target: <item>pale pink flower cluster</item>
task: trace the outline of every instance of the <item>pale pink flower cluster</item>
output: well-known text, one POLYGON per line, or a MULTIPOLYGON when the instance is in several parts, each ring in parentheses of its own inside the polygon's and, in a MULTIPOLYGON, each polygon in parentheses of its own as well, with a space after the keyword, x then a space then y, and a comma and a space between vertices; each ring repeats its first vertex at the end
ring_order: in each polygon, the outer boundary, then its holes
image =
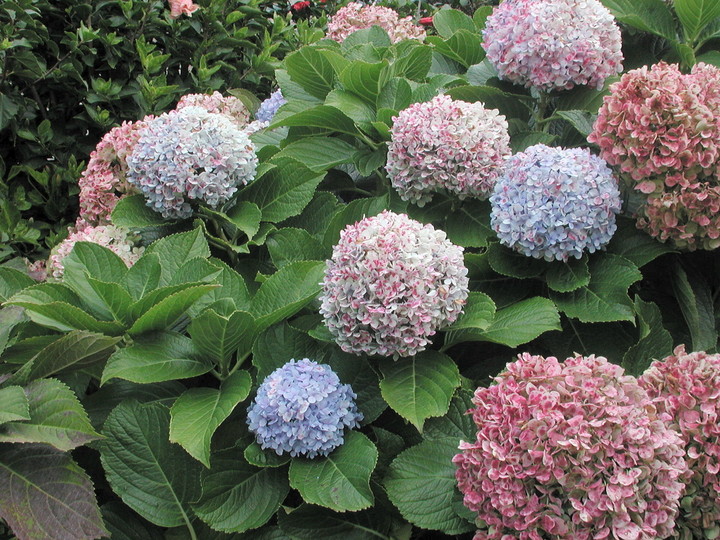
POLYGON ((141 132, 154 117, 149 116, 141 121, 135 122, 125 122, 121 125, 110 130, 101 140, 90 156, 87 167, 78 181, 80 192, 79 196, 80 218, 88 223, 95 225, 106 224, 110 222, 110 214, 119 200, 124 196, 138 192, 127 180, 127 158, 132 152, 140 136, 141 132))
POLYGON ((400 18, 397 12, 390 8, 374 5, 365 5, 359 2, 352 2, 340 9, 329 19, 327 37, 338 42, 342 42, 351 34, 358 30, 368 28, 377 25, 387 32, 393 43, 408 39, 424 40, 426 36, 425 28, 414 25, 411 17, 400 18))
POLYGON ((144 248, 136 247, 128 229, 111 225, 92 226, 79 219, 74 228, 70 228, 69 236, 52 250, 47 265, 47 276, 57 279, 62 279, 64 272, 63 259, 71 253, 76 243, 82 241, 96 243, 111 250, 123 260, 128 267, 132 266, 142 255, 144 248))
POLYGON ((587 85, 600 89, 607 78, 622 71, 621 33, 611 13, 597 0, 505 0, 497 6, 487 20, 483 35, 483 45, 488 59, 497 70, 500 77, 514 83, 547 91, 554 90, 571 89, 576 85, 587 85))
POLYGON ((386 210, 378 216, 367 218, 345 228, 326 267, 320 311, 328 328, 342 349, 349 353, 401 357, 412 356, 424 350, 437 330, 454 322, 462 311, 468 295, 468 278, 463 259, 463 249, 451 243, 444 232, 406 217, 386 210))
POLYGON ((670 240, 678 247, 693 250, 698 248, 713 249, 720 245, 720 222, 717 217, 720 171, 720 69, 699 62, 689 74, 682 74, 677 66, 660 62, 649 69, 645 67, 630 71, 610 87, 611 93, 605 97, 592 133, 587 140, 599 145, 602 157, 610 164, 616 166, 633 181, 635 189, 648 195, 647 207, 638 225, 660 240, 670 240))
POLYGON ((546 358, 523 353, 495 379, 495 385, 476 389, 471 412, 478 429, 476 441, 459 443, 461 452, 452 459, 457 466, 456 476, 465 504, 487 525, 476 533, 475 540, 538 540, 548 538, 563 540, 615 539, 622 540, 652 540, 666 538, 673 533, 680 498, 688 472, 684 457, 683 443, 678 433, 667 426, 647 394, 634 377, 625 375, 622 368, 596 356, 567 358, 562 364, 554 357, 546 358))
POLYGON ((399 193, 402 199, 423 206, 432 199, 434 192, 445 191, 457 196, 460 200, 470 197, 485 199, 491 194, 501 166, 506 158, 510 156, 508 125, 504 117, 495 109, 486 109, 482 103, 470 103, 453 100, 448 96, 440 95, 427 102, 414 104, 399 113, 391 130, 392 139, 389 145, 386 169, 394 187, 399 193))
POLYGON ((170 16, 173 20, 179 17, 183 14, 191 16, 193 12, 197 10, 201 6, 194 4, 192 0, 168 0, 170 7, 170 16))
POLYGON ((716 538, 720 532, 720 355, 701 352, 687 353, 682 345, 675 349, 673 355, 654 362, 640 378, 640 383, 654 400, 658 410, 668 414, 672 426, 679 431, 685 444, 686 460, 693 475, 689 481, 681 506, 677 535, 684 540, 692 538, 716 538))
POLYGON ((241 100, 233 96, 224 96, 220 93, 216 91, 211 94, 188 94, 182 97, 177 103, 176 110, 189 106, 195 106, 200 107, 211 113, 223 114, 228 117, 240 128, 244 128, 248 123, 250 119, 250 113, 247 108, 241 100))

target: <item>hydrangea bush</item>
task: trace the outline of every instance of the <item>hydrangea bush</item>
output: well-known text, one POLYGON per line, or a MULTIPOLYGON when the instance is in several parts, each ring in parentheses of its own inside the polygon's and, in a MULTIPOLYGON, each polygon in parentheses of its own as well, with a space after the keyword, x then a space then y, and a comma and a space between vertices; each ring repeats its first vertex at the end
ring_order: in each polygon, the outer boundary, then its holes
POLYGON ((343 42, 349 35, 358 30, 368 28, 377 25, 387 32, 392 42, 396 42, 407 39, 424 40, 426 36, 425 28, 413 24, 411 17, 400 18, 397 12, 390 8, 376 5, 365 5, 359 2, 351 2, 344 7, 339 9, 328 21, 327 37, 338 42, 343 42))
POLYGON ((476 535, 475 539, 534 538, 582 539, 601 538, 634 539, 667 538, 672 535, 687 469, 681 437, 665 423, 636 379, 602 357, 571 357, 561 363, 554 357, 544 357, 523 353, 498 376, 490 387, 476 389, 471 413, 478 430, 476 440, 460 443, 460 452, 453 460, 457 467, 457 479, 466 506, 475 512, 485 525, 476 535))
POLYGON ((621 201, 616 179, 605 162, 587 150, 554 148, 539 144, 531 147, 507 160, 490 199, 492 206, 491 223, 501 243, 525 255, 550 261, 555 260, 567 261, 571 257, 580 258, 584 252, 593 253, 608 243, 616 229, 615 216, 620 210, 621 201))
POLYGON ((388 154, 386 168, 392 184, 403 199, 423 207, 437 191, 447 192, 461 200, 470 197, 485 199, 489 197, 504 159, 510 155, 508 128, 505 118, 495 109, 486 109, 482 103, 469 103, 453 100, 449 96, 440 95, 425 103, 417 103, 404 110, 395 118, 391 132, 392 139, 388 146, 388 154))

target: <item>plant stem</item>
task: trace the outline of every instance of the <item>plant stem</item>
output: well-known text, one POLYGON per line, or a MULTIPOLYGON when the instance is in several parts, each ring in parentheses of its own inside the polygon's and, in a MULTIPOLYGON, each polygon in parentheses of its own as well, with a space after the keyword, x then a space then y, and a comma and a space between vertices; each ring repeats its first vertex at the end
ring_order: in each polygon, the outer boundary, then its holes
POLYGON ((539 126, 543 126, 542 131, 547 132, 549 128, 549 122, 545 122, 545 114, 546 114, 550 98, 549 93, 542 91, 541 90, 538 102, 534 117, 536 127, 539 126))

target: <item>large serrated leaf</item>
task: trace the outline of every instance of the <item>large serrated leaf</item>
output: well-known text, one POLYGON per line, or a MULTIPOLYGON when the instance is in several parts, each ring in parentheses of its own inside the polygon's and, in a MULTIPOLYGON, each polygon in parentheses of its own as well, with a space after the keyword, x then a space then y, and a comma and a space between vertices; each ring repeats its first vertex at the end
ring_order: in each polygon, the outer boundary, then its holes
POLYGON ((26 420, 30 420, 30 414, 29 410, 28 399, 22 387, 18 386, 8 386, 0 390, 0 425, 9 421, 26 420))
POLYGON ((645 232, 638 230, 634 219, 630 219, 619 216, 617 219, 617 230, 608 245, 607 251, 622 256, 630 261, 640 268, 658 257, 668 253, 676 252, 670 244, 659 242, 645 232))
POLYGON ((478 34, 461 28, 446 40, 436 37, 429 37, 427 41, 434 45, 436 50, 446 57, 458 62, 467 68, 482 61, 485 57, 485 52, 481 45, 482 41, 478 34))
POLYGON ((495 237, 495 234, 489 225, 490 219, 490 208, 487 201, 467 201, 456 211, 448 213, 444 229, 452 242, 463 247, 483 247, 487 246, 489 241, 495 237))
POLYGON ((118 405, 110 414, 105 422, 103 430, 104 440, 100 449, 100 458, 109 483, 113 490, 131 508, 147 520, 159 526, 172 527, 189 523, 191 518, 190 503, 200 496, 200 464, 189 456, 180 446, 172 444, 169 440, 170 412, 161 404, 141 404, 131 399, 118 405))
POLYGON ((282 126, 315 127, 347 134, 357 136, 359 131, 352 119, 339 109, 335 107, 327 105, 321 105, 293 114, 273 123, 273 126, 282 126))
POLYGON ((653 360, 664 358, 672 353, 673 339, 669 332, 663 327, 660 309, 653 302, 644 302, 639 296, 635 298, 634 307, 638 320, 637 325, 639 332, 638 342, 629 349, 623 357, 623 366, 630 375, 639 376, 647 369, 653 360))
POLYGON ((210 252, 208 244, 201 229, 197 228, 192 231, 170 235, 162 238, 154 242, 146 249, 145 254, 153 253, 157 255, 161 264, 161 274, 159 284, 162 286, 167 285, 182 265, 191 259, 198 257, 206 258, 210 256, 210 252))
POLYGON ((68 256, 63 259, 64 272, 63 277, 63 283, 75 291, 87 305, 97 311, 101 317, 113 318, 102 298, 87 280, 88 276, 105 283, 120 283, 127 273, 128 267, 118 255, 106 247, 90 242, 77 242, 68 256))
POLYGON ((6 521, 18 537, 24 540, 85 540, 96 539, 108 534, 101 519, 91 481, 86 474, 72 459, 69 454, 41 444, 0 444, 0 517, 6 521))
POLYGON ((631 321, 635 319, 631 301, 627 292, 630 285, 642 279, 642 275, 636 266, 628 260, 620 256, 609 254, 601 254, 592 258, 589 265, 591 278, 588 284, 568 293, 551 293, 551 297, 559 309, 569 317, 576 318, 583 322, 598 322, 631 321))
POLYGON ((454 437, 426 441, 404 451, 393 461, 384 482, 389 498, 400 511, 404 518, 421 528, 443 531, 447 534, 460 534, 473 530, 474 526, 458 516, 453 509, 452 504, 457 492, 455 476, 455 467, 452 462, 453 456, 458 453, 458 441, 454 437))
POLYGON ((333 371, 337 374, 342 383, 349 384, 357 396, 355 402, 359 410, 363 415, 361 424, 366 425, 371 423, 379 417, 387 407, 387 403, 383 398, 379 385, 379 377, 367 360, 341 351, 336 348, 331 348, 329 357, 325 358, 325 362, 332 367, 333 371))
POLYGON ((299 360, 303 358, 316 359, 320 352, 320 345, 307 334, 289 326, 286 321, 269 328, 259 335, 254 345, 252 359, 253 364, 257 370, 257 381, 262 381, 272 372, 292 359, 299 360))
POLYGON ((86 413, 74 393, 63 383, 55 379, 43 379, 29 383, 24 390, 28 400, 30 420, 6 422, 0 430, 0 442, 27 443, 44 443, 66 452, 100 437, 91 426, 86 413))
POLYGON ((283 532, 292 538, 302 540, 376 540, 380 538, 388 538, 391 521, 388 513, 380 511, 365 511, 340 514, 318 506, 306 504, 302 504, 290 512, 286 509, 278 514, 278 522, 283 532))
POLYGON ((340 74, 340 81, 345 89, 353 93, 361 98, 367 103, 374 106, 381 88, 386 84, 388 73, 388 65, 387 61, 376 63, 369 63, 360 61, 356 61, 349 64, 340 74))
POLYGON ((712 291, 705 277, 698 272, 685 270, 677 263, 674 269, 674 278, 671 282, 674 294, 680 307, 681 312, 690 332, 693 351, 713 351, 717 348, 718 333, 715 323, 715 311, 712 291))
POLYGON ((248 312, 236 311, 226 317, 220 315, 212 309, 207 309, 193 320, 189 328, 189 332, 199 353, 205 355, 215 362, 222 366, 227 366, 229 361, 243 343, 243 354, 249 351, 256 335, 254 318, 248 312))
POLYGON ((25 274, 17 270, 10 268, 0 267, 0 302, 4 302, 18 292, 26 288, 38 283, 25 274))
POLYGON ((110 501, 102 506, 101 509, 103 520, 110 534, 109 535, 112 540, 164 540, 164 536, 162 530, 144 520, 129 508, 118 501, 110 501))
POLYGON ((387 195, 371 198, 364 198, 353 201, 342 208, 332 219, 327 229, 323 239, 323 244, 327 247, 332 247, 337 243, 340 237, 340 232, 348 225, 354 224, 364 218, 374 216, 382 212, 387 206, 389 202, 387 195))
POLYGON ((467 302, 463 309, 463 313, 459 317, 454 323, 442 330, 449 331, 470 328, 476 328, 482 330, 487 329, 493 321, 496 310, 495 304, 489 296, 480 292, 469 292, 467 302))
POLYGON ((570 292, 584 286, 588 285, 590 281, 590 273, 588 265, 588 258, 585 256, 580 259, 572 259, 566 262, 557 261, 550 264, 545 277, 549 288, 558 292, 570 292))
POLYGON ((652 33, 672 41, 676 40, 675 22, 669 7, 661 0, 602 0, 602 2, 611 12, 618 21, 643 31, 652 33))
POLYGON ((147 206, 145 197, 141 194, 138 194, 122 198, 116 205, 112 212, 112 221, 114 225, 127 228, 134 229, 155 226, 166 225, 168 222, 164 219, 160 213, 156 212, 147 206))
POLYGON ((202 496, 194 506, 195 513, 213 529, 225 532, 241 532, 259 527, 265 524, 279 508, 289 491, 287 474, 284 468, 260 468, 250 465, 244 460, 241 449, 234 448, 218 452, 212 456, 212 468, 202 472, 202 496))
POLYGON ((474 393, 461 387, 452 400, 448 412, 441 417, 427 419, 423 435, 426 440, 454 437, 458 440, 473 440, 477 432, 477 428, 470 414, 467 413, 473 406, 472 399, 474 393))
POLYGON ((460 376, 457 366, 450 357, 436 351, 424 351, 412 357, 403 358, 396 361, 383 363, 381 369, 383 377, 379 384, 383 398, 396 412, 409 421, 421 432, 426 418, 441 416, 447 412, 452 395, 460 383, 460 376))
POLYGON ((81 308, 65 302, 51 302, 44 304, 37 304, 14 299, 12 303, 25 308, 28 316, 32 321, 42 326, 65 332, 76 330, 83 330, 111 335, 121 335, 124 331, 124 325, 114 322, 100 321, 88 314, 81 308))
POLYGON ((158 255, 151 253, 145 253, 140 258, 128 271, 121 283, 136 301, 157 287, 160 281, 161 269, 160 260, 158 255))
POLYGON ((290 143, 274 156, 274 159, 287 158, 300 162, 311 170, 319 173, 330 169, 340 164, 351 162, 357 148, 339 138, 331 137, 310 137, 290 143))
POLYGON ((200 356, 193 345, 192 340, 180 334, 172 332, 149 333, 137 338, 132 345, 118 350, 110 357, 102 374, 101 385, 114 378, 122 379, 138 383, 146 383, 159 382, 193 377, 206 373, 212 369, 213 365, 211 360, 200 356))
POLYGON ((153 331, 167 330, 172 328, 175 323, 182 317, 193 304, 203 296, 219 286, 215 284, 206 284, 204 285, 197 285, 188 287, 169 296, 153 306, 140 316, 127 331, 129 335, 134 336, 153 331))
POLYGON ((273 232, 267 237, 266 244, 273 263, 278 269, 290 263, 301 261, 313 261, 325 260, 330 254, 319 241, 313 237, 306 230, 291 228, 284 228, 273 232))
POLYGON ((378 453, 374 444, 364 435, 356 431, 346 433, 344 443, 326 457, 318 457, 314 459, 294 458, 291 463, 289 475, 290 485, 299 491, 305 501, 340 512, 361 510, 370 507, 375 500, 369 484, 371 475, 377 463, 378 453))
POLYGON ((694 42, 704 28, 712 21, 720 16, 720 3, 716 0, 674 0, 673 6, 676 13, 684 28, 686 36, 690 42, 694 42))
POLYGON ((433 16, 433 26, 439 35, 446 39, 450 38, 457 30, 463 29, 472 32, 476 32, 476 26, 472 18, 460 11, 455 9, 442 9, 433 16))
POLYGON ((393 74, 397 77, 403 77, 415 81, 422 82, 426 79, 432 63, 432 50, 430 46, 420 44, 413 40, 408 40, 395 45, 398 52, 398 57, 393 64, 393 74))
POLYGON ((171 409, 170 436, 170 441, 178 443, 192 456, 209 468, 210 464, 210 445, 212 436, 221 423, 230 415, 235 407, 248 396, 252 385, 252 380, 248 372, 242 370, 232 374, 223 381, 219 390, 208 388, 192 388, 188 390, 176 400, 171 409))
POLYGON ((336 75, 333 67, 330 61, 319 51, 313 47, 304 47, 299 50, 289 55, 285 60, 284 64, 291 79, 298 84, 308 93, 317 98, 323 99, 333 88, 336 75))

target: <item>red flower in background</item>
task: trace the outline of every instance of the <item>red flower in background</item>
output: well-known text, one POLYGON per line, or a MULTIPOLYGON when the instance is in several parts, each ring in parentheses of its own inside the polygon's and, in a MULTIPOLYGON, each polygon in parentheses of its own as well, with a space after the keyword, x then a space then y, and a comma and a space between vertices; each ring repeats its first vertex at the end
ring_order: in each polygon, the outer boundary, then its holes
POLYGON ((426 26, 432 26, 433 22, 433 18, 434 17, 430 16, 428 17, 424 17, 419 19, 419 24, 426 26))
POLYGON ((291 10, 295 12, 299 12, 309 7, 310 7, 311 3, 309 0, 303 0, 295 3, 291 5, 291 10))

